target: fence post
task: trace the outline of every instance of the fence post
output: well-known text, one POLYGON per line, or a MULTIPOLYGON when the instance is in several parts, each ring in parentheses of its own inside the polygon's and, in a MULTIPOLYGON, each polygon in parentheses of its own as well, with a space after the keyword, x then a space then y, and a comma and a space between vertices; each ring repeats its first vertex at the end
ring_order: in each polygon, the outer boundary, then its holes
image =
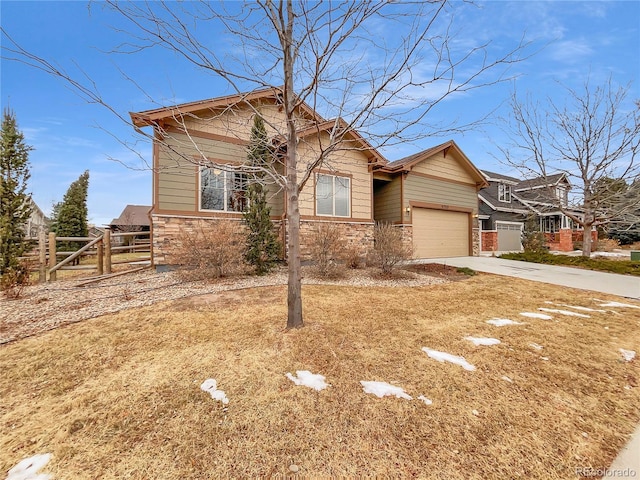
POLYGON ((46 282, 47 262, 46 240, 46 236, 45 231, 43 226, 40 226, 38 234, 39 252, 39 275, 38 280, 40 284, 46 282))
POLYGON ((111 245, 111 232, 110 227, 106 227, 105 232, 103 238, 104 247, 105 263, 105 268, 106 274, 112 273, 111 245))
MULTIPOLYGON (((56 263, 56 232, 49 232, 49 269, 55 267, 56 263)), ((49 281, 56 281, 57 272, 55 270, 49 273, 49 281)))
POLYGON ((104 245, 103 247, 104 239, 104 235, 102 241, 98 243, 97 248, 97 275, 103 275, 104 271, 103 267, 104 259, 104 245))

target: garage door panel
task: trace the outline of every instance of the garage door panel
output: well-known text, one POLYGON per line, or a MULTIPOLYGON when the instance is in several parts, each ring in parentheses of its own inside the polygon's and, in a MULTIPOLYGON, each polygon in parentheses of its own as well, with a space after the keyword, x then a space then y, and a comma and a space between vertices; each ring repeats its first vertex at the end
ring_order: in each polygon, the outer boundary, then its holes
POLYGON ((498 241, 498 251, 521 251, 522 249, 521 239, 522 225, 521 223, 504 223, 496 222, 496 226, 498 241))
POLYGON ((440 210, 421 208, 413 208, 413 234, 414 256, 420 258, 432 258, 462 256, 468 256, 470 243, 469 234, 469 214, 462 212, 454 212, 446 210, 440 210))

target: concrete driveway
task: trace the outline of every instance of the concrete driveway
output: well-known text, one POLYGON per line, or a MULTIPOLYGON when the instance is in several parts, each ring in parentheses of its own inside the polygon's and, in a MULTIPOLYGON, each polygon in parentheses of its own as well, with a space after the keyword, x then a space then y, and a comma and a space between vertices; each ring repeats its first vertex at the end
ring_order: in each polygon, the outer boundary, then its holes
POLYGON ((494 257, 454 257, 450 258, 422 259, 414 261, 418 263, 439 263, 459 267, 467 267, 480 272, 509 276, 529 280, 610 294, 640 300, 640 278, 638 277, 593 271, 575 268, 502 259, 494 257))

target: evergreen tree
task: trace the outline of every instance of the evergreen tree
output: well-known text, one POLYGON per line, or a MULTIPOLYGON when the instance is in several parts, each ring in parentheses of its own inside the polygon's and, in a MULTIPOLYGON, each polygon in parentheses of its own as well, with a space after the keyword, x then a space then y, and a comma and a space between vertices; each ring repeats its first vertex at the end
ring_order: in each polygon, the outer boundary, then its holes
MULTIPOLYGON (((51 228, 59 237, 88 237, 88 214, 87 201, 89 178, 89 171, 87 170, 75 181, 71 183, 61 203, 54 205, 54 222, 51 228)), ((75 249, 79 248, 82 244, 76 242, 63 244, 62 248, 68 248, 75 249)))
MULTIPOLYGON (((270 218, 270 208, 267 203, 266 192, 264 185, 264 174, 258 171, 253 176, 247 188, 248 207, 244 213, 244 219, 249 230, 245 258, 248 263, 254 266, 257 274, 262 275, 272 270, 277 263, 281 249, 280 244, 275 233, 273 224, 270 218)), ((270 165, 273 154, 262 117, 256 114, 251 132, 250 143, 248 147, 248 164, 253 167, 266 167, 270 165)))
POLYGON ((18 259, 24 252, 27 246, 24 227, 32 212, 31 196, 27 192, 27 182, 30 177, 28 156, 32 148, 24 143, 24 135, 19 131, 14 113, 7 109, 3 113, 1 132, 0 159, 0 275, 4 275, 9 270, 18 268, 19 264, 18 259))

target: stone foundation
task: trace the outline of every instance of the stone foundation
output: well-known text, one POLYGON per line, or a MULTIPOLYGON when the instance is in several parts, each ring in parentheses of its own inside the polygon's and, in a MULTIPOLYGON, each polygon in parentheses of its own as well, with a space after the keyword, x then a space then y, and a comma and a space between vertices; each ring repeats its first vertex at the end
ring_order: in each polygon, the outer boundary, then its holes
POLYGON ((300 227, 300 247, 302 260, 310 260, 312 249, 319 227, 326 225, 330 225, 339 230, 339 236, 345 244, 343 248, 347 251, 351 252, 352 250, 364 259, 373 248, 374 242, 374 223, 360 223, 340 222, 318 221, 302 220, 300 227))

